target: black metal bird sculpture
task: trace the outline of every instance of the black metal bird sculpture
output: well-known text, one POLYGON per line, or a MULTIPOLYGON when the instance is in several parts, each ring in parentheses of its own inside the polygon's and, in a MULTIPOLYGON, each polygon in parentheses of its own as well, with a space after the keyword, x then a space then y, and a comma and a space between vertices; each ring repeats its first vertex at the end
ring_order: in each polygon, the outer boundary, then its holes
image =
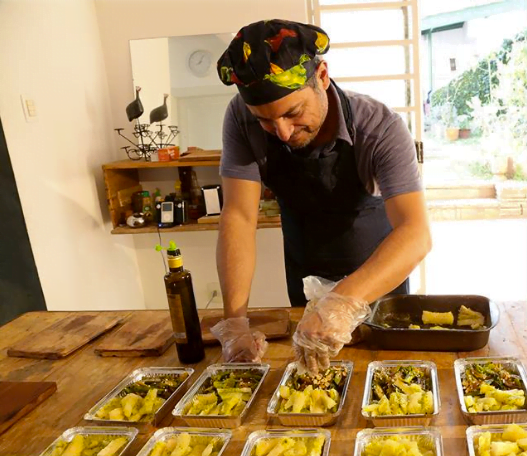
POLYGON ((142 87, 136 86, 136 96, 135 100, 130 103, 126 108, 126 113, 128 118, 130 122, 138 118, 144 113, 144 109, 141 101, 139 95, 139 91, 140 93, 142 87))
POLYGON ((166 119, 168 116, 167 99, 169 95, 168 94, 164 94, 164 100, 163 105, 160 106, 153 109, 150 113, 150 123, 152 124, 155 122, 160 122, 166 119))

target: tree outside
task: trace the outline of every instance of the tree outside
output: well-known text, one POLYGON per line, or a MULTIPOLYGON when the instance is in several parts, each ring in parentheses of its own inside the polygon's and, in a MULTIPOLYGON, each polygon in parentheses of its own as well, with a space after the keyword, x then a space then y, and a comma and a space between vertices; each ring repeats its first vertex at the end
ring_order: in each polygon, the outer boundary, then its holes
MULTIPOLYGON (((503 40, 503 44, 480 58, 469 67, 441 87, 429 92, 424 105, 424 112, 426 159, 424 177, 429 182, 492 180, 510 180, 527 181, 527 28, 503 40)), ((456 65, 455 59, 451 59, 451 65, 456 65)))

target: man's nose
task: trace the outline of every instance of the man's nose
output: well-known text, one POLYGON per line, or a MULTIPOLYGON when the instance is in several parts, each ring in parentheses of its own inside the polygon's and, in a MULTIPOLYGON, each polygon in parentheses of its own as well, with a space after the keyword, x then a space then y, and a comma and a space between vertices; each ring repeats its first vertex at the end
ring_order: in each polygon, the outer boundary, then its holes
POLYGON ((294 125, 291 124, 287 122, 283 119, 279 119, 275 121, 275 131, 276 135, 281 141, 286 142, 289 140, 294 131, 294 125))

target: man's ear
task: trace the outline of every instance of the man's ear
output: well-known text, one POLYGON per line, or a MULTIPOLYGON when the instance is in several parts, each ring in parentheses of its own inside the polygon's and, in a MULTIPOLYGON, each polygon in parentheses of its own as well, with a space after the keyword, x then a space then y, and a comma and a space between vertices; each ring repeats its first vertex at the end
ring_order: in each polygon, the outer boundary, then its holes
POLYGON ((322 60, 319 64, 316 71, 316 75, 319 83, 319 87, 321 87, 325 90, 329 89, 330 81, 328 69, 328 65, 326 61, 322 60))

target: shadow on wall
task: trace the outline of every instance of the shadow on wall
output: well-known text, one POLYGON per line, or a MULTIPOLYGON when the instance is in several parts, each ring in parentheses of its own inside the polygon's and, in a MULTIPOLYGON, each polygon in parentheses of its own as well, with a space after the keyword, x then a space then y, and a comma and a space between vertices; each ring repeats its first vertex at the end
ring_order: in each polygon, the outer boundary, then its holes
MULTIPOLYGON (((102 133, 106 138, 94 138, 93 143, 88 145, 88 150, 93 149, 93 154, 86 155, 86 165, 90 175, 93 176, 94 184, 98 199, 101 217, 104 225, 109 225, 111 221, 107 203, 102 167, 104 163, 126 158, 120 156, 120 151, 117 146, 117 140, 111 125, 107 125, 107 127, 102 133), (112 150, 97 150, 101 144, 112 144, 112 150)), ((85 91, 85 103, 87 114, 90 119, 95 119, 99 115, 96 103, 93 102, 88 91, 85 91)))
MULTIPOLYGON (((89 199, 94 208, 83 207, 81 202, 72 198, 69 193, 77 187, 86 192, 86 182, 68 183, 67 189, 61 188, 54 182, 43 180, 42 191, 49 195, 54 207, 59 208, 60 212, 55 219, 43 222, 41 226, 42 231, 48 233, 49 241, 44 248, 51 250, 46 254, 54 256, 57 268, 44 268, 41 275, 45 284, 54 284, 51 289, 44 289, 49 310, 107 310, 138 309, 144 308, 141 295, 134 300, 134 295, 130 295, 129 289, 133 288, 141 291, 140 281, 135 266, 135 251, 127 247, 128 241, 110 234, 110 225, 102 221, 97 212, 99 208, 91 196, 89 199), (61 219, 61 214, 63 220, 67 220, 67 225, 55 222, 61 219), (130 277, 136 277, 135 281, 130 282, 130 277), (124 295, 128 296, 128 302, 124 301, 124 295)), ((92 187, 96 186, 94 181, 92 187)))

